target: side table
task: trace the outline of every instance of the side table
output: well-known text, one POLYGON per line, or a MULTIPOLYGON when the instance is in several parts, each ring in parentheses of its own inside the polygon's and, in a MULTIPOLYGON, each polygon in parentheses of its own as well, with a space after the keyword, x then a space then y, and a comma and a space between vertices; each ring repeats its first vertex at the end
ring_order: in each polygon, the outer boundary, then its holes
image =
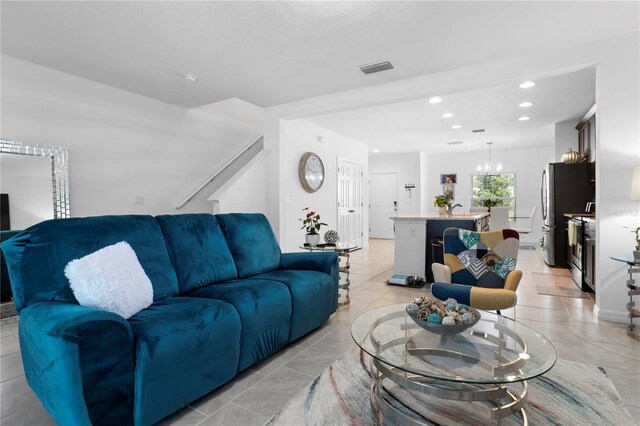
POLYGON ((628 264, 628 269, 629 279, 625 282, 628 289, 629 301, 626 306, 629 313, 629 324, 627 334, 637 340, 640 340, 640 333, 635 331, 636 325, 634 322, 634 318, 640 318, 640 309, 637 308, 633 297, 640 295, 640 283, 637 283, 632 274, 640 274, 640 264, 635 262, 633 255, 627 254, 618 254, 611 256, 611 259, 628 264))
MULTIPOLYGON (((332 246, 327 245, 313 246, 307 246, 301 245, 298 247, 312 252, 315 251, 334 251, 338 253, 339 258, 339 262, 344 258, 344 263, 339 266, 340 278, 339 289, 347 291, 343 301, 339 301, 339 306, 349 305, 350 301, 350 253, 361 248, 360 246, 348 243, 337 243, 332 246)), ((339 294, 339 298, 342 299, 342 294, 339 294)))

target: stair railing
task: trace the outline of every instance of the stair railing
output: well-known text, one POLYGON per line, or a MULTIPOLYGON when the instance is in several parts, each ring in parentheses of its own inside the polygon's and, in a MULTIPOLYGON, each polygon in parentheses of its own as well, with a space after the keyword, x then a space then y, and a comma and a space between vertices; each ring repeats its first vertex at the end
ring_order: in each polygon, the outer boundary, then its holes
POLYGON ((174 206, 176 209, 180 209, 190 201, 220 174, 246 152, 263 139, 263 134, 261 134, 255 139, 247 146, 230 160, 223 165, 220 169, 213 174, 195 190, 185 199, 180 203, 174 206))

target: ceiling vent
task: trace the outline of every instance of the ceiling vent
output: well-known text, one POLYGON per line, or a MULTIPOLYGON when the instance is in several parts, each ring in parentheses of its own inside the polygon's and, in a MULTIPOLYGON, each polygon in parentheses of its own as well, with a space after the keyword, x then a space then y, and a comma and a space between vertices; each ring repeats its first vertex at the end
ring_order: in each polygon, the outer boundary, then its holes
POLYGON ((450 142, 447 142, 447 145, 458 145, 463 144, 463 141, 454 141, 450 142))
POLYGON ((365 74, 371 74, 381 72, 387 70, 394 69, 393 65, 387 60, 381 62, 358 66, 358 69, 365 74))
POLYGON ((483 133, 487 130, 485 129, 476 129, 471 131, 473 132, 471 133, 483 133))

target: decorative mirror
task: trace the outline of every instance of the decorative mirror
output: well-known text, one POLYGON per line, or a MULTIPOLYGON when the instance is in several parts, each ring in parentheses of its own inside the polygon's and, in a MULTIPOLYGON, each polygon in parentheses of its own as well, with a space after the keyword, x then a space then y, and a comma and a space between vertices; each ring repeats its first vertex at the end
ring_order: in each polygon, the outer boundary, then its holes
MULTIPOLYGON (((25 156, 45 157, 49 159, 50 173, 51 194, 53 203, 53 218, 70 218, 69 188, 68 165, 68 149, 65 147, 58 147, 35 144, 31 144, 12 140, 0 139, 0 155, 11 154, 25 156)), ((2 185, 1 192, 5 192, 5 185, 2 185)), ((9 197, 9 205, 11 205, 11 200, 9 197)))

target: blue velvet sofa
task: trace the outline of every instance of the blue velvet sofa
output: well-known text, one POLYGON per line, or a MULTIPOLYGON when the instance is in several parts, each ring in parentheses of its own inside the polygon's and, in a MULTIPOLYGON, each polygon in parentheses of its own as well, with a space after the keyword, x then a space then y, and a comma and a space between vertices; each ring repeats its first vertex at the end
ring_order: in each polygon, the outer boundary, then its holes
POLYGON ((150 425, 227 382, 238 373, 323 324, 336 309, 338 301, 338 261, 335 253, 282 253, 267 219, 261 214, 188 214, 157 216, 106 216, 45 221, 27 229, 2 244, 8 267, 16 308, 20 316, 19 333, 23 364, 28 383, 57 422, 62 425, 150 425), (64 267, 68 262, 120 241, 127 241, 134 250, 154 289, 154 304, 127 320, 116 314, 78 305, 64 274, 64 267))

